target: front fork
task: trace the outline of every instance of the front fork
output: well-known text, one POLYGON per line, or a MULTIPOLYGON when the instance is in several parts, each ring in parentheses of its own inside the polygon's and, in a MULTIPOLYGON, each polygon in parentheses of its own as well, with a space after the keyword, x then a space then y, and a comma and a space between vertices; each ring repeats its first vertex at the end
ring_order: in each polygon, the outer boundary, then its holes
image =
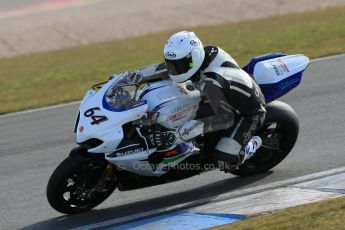
POLYGON ((115 172, 113 164, 106 160, 104 154, 96 153, 90 153, 86 151, 88 150, 84 148, 79 146, 71 150, 69 157, 79 161, 84 161, 85 163, 90 162, 94 162, 102 165, 106 164, 104 171, 101 177, 94 188, 92 190, 96 192, 102 192, 107 184, 110 183, 117 183, 116 175, 115 172))

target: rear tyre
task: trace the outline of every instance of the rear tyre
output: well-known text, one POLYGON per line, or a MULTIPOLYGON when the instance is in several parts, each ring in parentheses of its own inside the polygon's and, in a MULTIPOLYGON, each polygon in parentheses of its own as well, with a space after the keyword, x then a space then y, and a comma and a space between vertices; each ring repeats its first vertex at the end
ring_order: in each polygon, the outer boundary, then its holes
POLYGON ((298 136, 299 128, 299 123, 297 115, 293 109, 286 103, 279 101, 275 101, 268 104, 266 108, 267 110, 265 121, 262 127, 257 132, 255 135, 260 136, 262 140, 262 145, 255 154, 254 156, 241 165, 239 169, 230 173, 240 176, 247 176, 268 171, 278 164, 288 155, 295 144, 298 136))
POLYGON ((63 161, 54 171, 48 183, 46 193, 48 201, 53 208, 57 211, 66 214, 73 214, 83 212, 92 209, 109 197, 116 188, 116 185, 112 171, 107 161, 93 161, 89 159, 85 160, 78 159, 70 156, 63 161))

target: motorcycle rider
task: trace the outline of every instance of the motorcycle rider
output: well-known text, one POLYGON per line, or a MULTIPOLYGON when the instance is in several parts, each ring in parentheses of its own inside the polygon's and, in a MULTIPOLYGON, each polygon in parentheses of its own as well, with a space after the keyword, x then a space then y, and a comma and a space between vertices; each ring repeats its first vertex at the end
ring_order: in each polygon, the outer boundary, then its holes
MULTIPOLYGON (((261 145, 261 141, 260 137, 252 135, 262 126, 265 116, 265 102, 264 97, 259 87, 252 77, 240 68, 236 61, 228 54, 220 48, 215 46, 203 46, 199 38, 192 32, 183 31, 172 35, 167 41, 164 47, 164 53, 166 69, 171 79, 177 83, 179 83, 191 80, 196 87, 200 90, 202 96, 206 97, 215 115, 208 117, 190 121, 175 129, 176 138, 181 142, 190 140, 200 135, 210 132, 222 130, 226 130, 224 135, 217 144, 214 152, 216 160, 224 165, 229 170, 237 169, 239 165, 252 156, 261 145)), ((167 138, 167 132, 158 132, 153 136, 157 145, 164 145, 163 141, 167 138)))

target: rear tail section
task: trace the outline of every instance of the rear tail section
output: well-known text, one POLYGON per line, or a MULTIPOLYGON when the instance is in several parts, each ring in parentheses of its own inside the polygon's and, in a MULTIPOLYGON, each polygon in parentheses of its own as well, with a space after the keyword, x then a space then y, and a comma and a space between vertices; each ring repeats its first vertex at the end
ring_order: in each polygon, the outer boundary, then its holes
POLYGON ((265 97, 267 103, 268 103, 282 96, 298 85, 301 81, 303 71, 306 69, 309 63, 309 58, 301 54, 291 55, 287 55, 279 53, 272 53, 270 54, 264 55, 253 58, 243 69, 254 76, 254 78, 259 85, 265 97))

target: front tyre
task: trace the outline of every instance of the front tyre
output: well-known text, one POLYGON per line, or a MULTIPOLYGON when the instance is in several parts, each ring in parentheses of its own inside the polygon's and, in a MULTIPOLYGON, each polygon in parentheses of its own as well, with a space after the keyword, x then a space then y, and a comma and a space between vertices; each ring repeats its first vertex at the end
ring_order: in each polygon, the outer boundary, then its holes
POLYGON ((246 176, 255 174, 265 172, 271 169, 281 162, 290 152, 294 146, 298 136, 299 128, 299 123, 297 115, 293 109, 286 103, 279 101, 275 101, 268 104, 266 116, 263 126, 259 129, 255 135, 260 136, 263 142, 261 147, 257 151, 254 156, 241 165, 238 170, 231 172, 233 174, 241 176, 246 176))
POLYGON ((46 193, 48 201, 53 208, 57 211, 66 214, 73 214, 83 212, 91 209, 101 203, 112 194, 112 192, 116 189, 116 185, 112 169, 108 162, 104 160, 102 161, 98 159, 97 160, 78 158, 69 156, 55 169, 48 183, 46 193))

